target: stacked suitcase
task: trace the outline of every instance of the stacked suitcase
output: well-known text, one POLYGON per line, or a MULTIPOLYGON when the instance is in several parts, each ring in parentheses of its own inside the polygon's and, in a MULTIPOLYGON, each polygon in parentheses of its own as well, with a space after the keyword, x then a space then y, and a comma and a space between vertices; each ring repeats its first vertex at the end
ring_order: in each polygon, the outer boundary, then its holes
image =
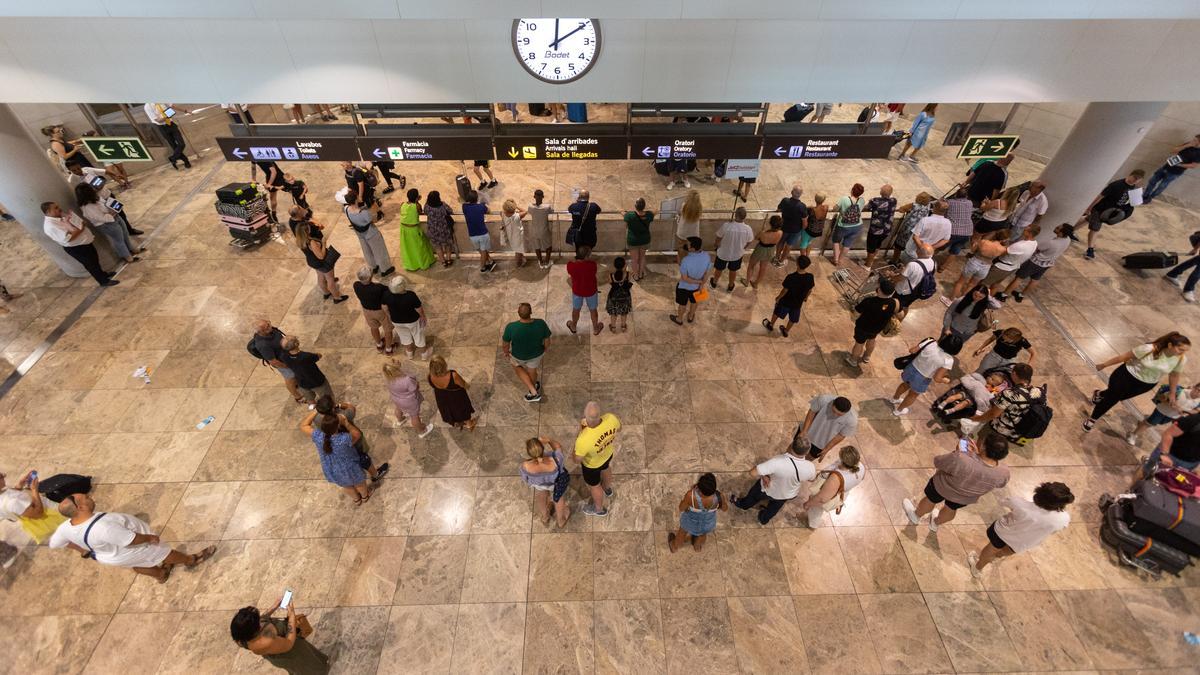
POLYGON ((215 207, 222 224, 226 226, 232 238, 230 244, 242 248, 247 248, 263 243, 269 239, 272 231, 268 218, 266 202, 254 183, 231 183, 215 190, 217 199, 215 207))
POLYGON ((1105 495, 1099 503, 1104 516, 1100 531, 1103 542, 1113 548, 1123 563, 1145 570, 1155 575, 1165 571, 1177 575, 1191 563, 1191 556, 1200 555, 1200 500, 1167 490, 1163 481, 1168 472, 1159 472, 1157 468, 1150 477, 1137 481, 1128 492, 1115 498, 1105 495))

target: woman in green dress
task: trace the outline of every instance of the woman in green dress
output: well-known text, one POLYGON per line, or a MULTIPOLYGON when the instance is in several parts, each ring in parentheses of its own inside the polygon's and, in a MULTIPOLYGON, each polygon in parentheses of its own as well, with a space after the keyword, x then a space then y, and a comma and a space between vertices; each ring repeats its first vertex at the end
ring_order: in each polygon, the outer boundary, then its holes
POLYGON ((638 198, 635 203, 633 211, 626 212, 624 219, 627 230, 627 246, 630 252, 632 263, 629 272, 634 280, 641 280, 645 275, 645 260, 646 252, 651 242, 650 224, 654 218, 654 213, 646 209, 646 201, 642 198, 638 198))
POLYGON ((406 194, 407 200, 400 208, 400 220, 401 224, 400 237, 401 250, 404 268, 409 271, 418 271, 431 267, 435 261, 434 252, 427 236, 420 225, 419 218, 422 211, 419 192, 415 189, 409 189, 406 194))
POLYGON ((324 675, 330 672, 330 658, 306 640, 313 630, 306 617, 295 613, 294 602, 286 608, 287 620, 270 617, 279 609, 279 602, 264 614, 253 606, 241 608, 231 622, 231 636, 238 645, 262 657, 274 666, 294 675, 324 675))

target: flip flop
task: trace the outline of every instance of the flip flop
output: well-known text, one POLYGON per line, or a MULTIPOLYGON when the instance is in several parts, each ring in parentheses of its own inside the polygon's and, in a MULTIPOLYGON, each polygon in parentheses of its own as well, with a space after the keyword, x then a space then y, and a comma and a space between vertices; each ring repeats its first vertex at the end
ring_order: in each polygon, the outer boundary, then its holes
POLYGON ((194 560, 189 564, 185 564, 186 567, 193 567, 212 557, 216 550, 216 545, 210 545, 197 554, 195 554, 194 560))
POLYGON ((164 569, 164 575, 156 581, 160 584, 165 583, 171 575, 172 566, 165 566, 164 569))

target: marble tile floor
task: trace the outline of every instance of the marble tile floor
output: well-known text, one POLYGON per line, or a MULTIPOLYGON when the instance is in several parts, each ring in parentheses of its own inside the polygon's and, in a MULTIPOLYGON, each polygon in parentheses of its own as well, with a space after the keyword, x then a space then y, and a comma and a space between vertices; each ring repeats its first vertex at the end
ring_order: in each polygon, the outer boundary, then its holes
MULTIPOLYGON (((824 260, 817 262, 818 287, 791 339, 765 336, 757 321, 769 311, 781 272, 771 268, 766 289, 717 292, 688 329, 666 322, 673 284, 669 262, 659 258, 637 289, 628 333, 571 336, 564 269, 501 269, 484 278, 469 263, 408 274, 429 312, 433 346, 470 381, 481 424, 473 434, 440 426, 423 441, 393 419, 376 355, 355 304, 324 304, 291 244, 275 241, 248 253, 230 248, 212 213, 209 188, 244 176, 244 167, 224 165, 169 223, 162 220, 213 164, 148 177, 125 197, 155 237, 145 262, 129 266, 0 403, 1 468, 13 476, 31 468, 93 474, 100 508, 140 514, 168 541, 191 551, 216 542, 219 553, 201 569, 177 572, 166 585, 26 543, 20 531, 0 522, 0 535, 20 552, 0 578, 0 649, 11 672, 269 672, 270 666, 230 642, 227 625, 237 607, 270 604, 284 587, 293 588, 336 672, 847 673, 1096 671, 1187 672, 1196 656, 1180 635, 1200 620, 1200 572, 1150 581, 1116 565, 1098 541, 1098 494, 1121 489, 1151 437, 1132 449, 1121 438, 1135 416, 1120 407, 1086 437, 1080 430, 1085 396, 1099 381, 1090 363, 1170 328, 1200 326, 1200 310, 1152 274, 1123 271, 1117 255, 1153 244, 1177 249, 1197 214, 1162 204, 1140 210, 1095 262, 1068 253, 1031 301, 1002 310, 1001 323, 1021 327, 1038 345, 1037 380, 1048 382, 1057 416, 1047 437, 1009 456, 1014 478, 1002 494, 1026 495, 1041 480, 1063 480, 1076 489, 1072 526, 1033 552, 999 564, 978 582, 965 569, 965 553, 980 548, 1003 495, 990 496, 935 533, 908 526, 898 502, 917 492, 929 474, 931 458, 954 442, 928 426, 927 412, 896 420, 884 401, 898 381, 889 360, 939 325, 942 307, 933 300, 915 307, 900 337, 882 340, 872 364, 859 373, 842 365, 851 325, 824 260), (726 492, 745 489, 751 464, 783 448, 812 394, 833 391, 853 399, 863 416, 854 439, 871 471, 844 511, 811 531, 793 505, 764 529, 746 512, 725 513, 704 551, 670 553, 665 542, 680 498, 699 472, 713 471, 726 492), (394 467, 375 498, 356 510, 323 479, 311 445, 296 428, 301 413, 273 374, 244 353, 250 319, 261 314, 317 351, 339 397, 356 403, 374 457, 394 467), (541 526, 515 470, 522 439, 541 433, 569 442, 584 401, 597 399, 622 418, 613 513, 603 520, 575 514, 563 530, 541 526), (529 301, 554 329, 545 366, 546 401, 527 405, 500 350, 499 333, 520 299, 529 301), (151 383, 130 376, 139 365, 151 368, 151 383)), ((25 357, 92 287, 55 276, 27 249, 6 245, 0 252, 10 289, 27 293, 0 322, 0 347, 11 362, 25 357)), ((934 145, 919 169, 894 163, 766 163, 755 194, 770 204, 797 178, 815 189, 892 180, 900 197, 950 183, 959 166, 944 147, 934 145)), ((655 183, 642 163, 564 166, 545 166, 558 199, 577 177, 616 204, 655 183)), ((358 247, 328 199, 312 200, 343 254, 342 279, 359 266, 358 247)), ((338 189, 336 168, 299 166, 318 196, 338 189)), ((402 166, 412 183, 450 186, 446 166, 402 166)), ((1037 166, 1018 161, 1013 179, 1036 175, 1037 166)), ((502 180, 528 168, 496 162, 502 180)), ((394 199, 383 231, 395 243, 394 199)), ((572 500, 583 499, 582 480, 573 476, 572 500)), ((426 365, 407 363, 422 378, 426 365)))

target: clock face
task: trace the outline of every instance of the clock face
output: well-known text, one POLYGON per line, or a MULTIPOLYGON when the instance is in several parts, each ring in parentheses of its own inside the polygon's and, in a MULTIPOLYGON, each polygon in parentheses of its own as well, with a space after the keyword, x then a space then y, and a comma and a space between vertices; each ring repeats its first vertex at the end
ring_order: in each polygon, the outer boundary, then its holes
POLYGON ((581 18, 524 18, 514 20, 512 34, 514 52, 518 60, 531 75, 546 82, 557 84, 571 82, 583 76, 594 64, 599 52, 601 37, 599 24, 596 20, 581 18))

